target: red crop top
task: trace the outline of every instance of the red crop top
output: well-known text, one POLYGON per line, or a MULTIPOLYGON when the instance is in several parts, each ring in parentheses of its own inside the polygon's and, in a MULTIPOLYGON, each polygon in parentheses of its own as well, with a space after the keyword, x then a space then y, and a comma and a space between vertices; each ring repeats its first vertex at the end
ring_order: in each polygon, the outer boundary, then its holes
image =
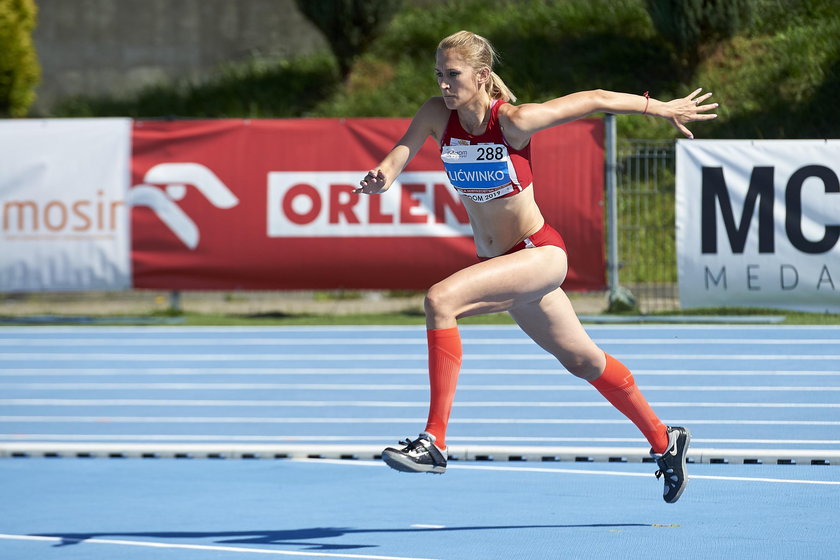
POLYGON ((484 133, 477 136, 472 135, 465 131, 460 122, 457 111, 452 111, 441 141, 441 157, 448 177, 452 185, 461 196, 480 203, 516 195, 532 184, 530 143, 520 150, 513 149, 504 137, 498 117, 499 108, 506 102, 496 99, 491 106, 489 122, 484 133))

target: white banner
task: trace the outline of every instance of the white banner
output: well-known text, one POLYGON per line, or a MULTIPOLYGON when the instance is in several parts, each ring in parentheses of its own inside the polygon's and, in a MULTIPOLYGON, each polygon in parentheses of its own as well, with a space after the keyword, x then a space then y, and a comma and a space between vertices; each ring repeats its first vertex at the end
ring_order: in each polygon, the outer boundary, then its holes
POLYGON ((129 288, 131 284, 129 224, 125 201, 130 179, 131 119, 49 119, 0 121, 0 292, 27 291, 114 290, 129 288))
POLYGON ((748 141, 679 140, 677 144, 676 210, 679 287, 682 306, 687 308, 726 306, 764 307, 821 312, 840 312, 840 141, 786 140, 748 141))

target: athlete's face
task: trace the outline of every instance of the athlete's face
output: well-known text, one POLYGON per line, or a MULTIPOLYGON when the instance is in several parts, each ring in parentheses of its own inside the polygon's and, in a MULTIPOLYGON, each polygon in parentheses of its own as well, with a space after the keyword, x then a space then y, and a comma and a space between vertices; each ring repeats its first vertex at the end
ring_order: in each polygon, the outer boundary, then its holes
POLYGON ((451 110, 459 108, 473 99, 481 90, 481 77, 463 58, 458 52, 452 49, 438 51, 436 58, 435 72, 439 86, 447 107, 451 110))

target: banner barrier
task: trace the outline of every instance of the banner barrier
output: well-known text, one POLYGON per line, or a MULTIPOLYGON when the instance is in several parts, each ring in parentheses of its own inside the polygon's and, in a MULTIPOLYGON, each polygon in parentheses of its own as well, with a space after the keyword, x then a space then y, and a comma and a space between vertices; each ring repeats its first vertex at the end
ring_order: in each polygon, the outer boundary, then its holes
POLYGON ((840 313, 840 141, 790 140, 741 141, 681 140, 677 144, 677 242, 680 300, 684 308, 727 306, 765 307, 818 312, 840 313))
POLYGON ((44 120, 12 120, 0 122, 0 292, 99 290, 123 290, 131 287, 128 217, 124 202, 129 184, 131 119, 48 119, 44 120))
MULTIPOLYGON (((362 196, 351 193, 363 176, 391 149, 410 123, 409 119, 337 119, 142 121, 123 119, 51 119, 0 121, 0 291, 115 290, 137 288, 169 290, 400 289, 425 289, 455 271, 477 262, 465 209, 446 178, 435 143, 429 140, 391 189, 382 195, 362 196)), ((546 218, 566 239, 571 266, 564 288, 571 290, 596 290, 604 288, 603 216, 603 121, 590 118, 538 133, 532 143, 536 197, 546 218)))
MULTIPOLYGON (((132 253, 135 287, 157 289, 425 289, 450 274, 477 261, 465 209, 446 179, 436 145, 430 139, 387 193, 370 196, 352 194, 364 174, 381 160, 404 133, 410 119, 291 119, 285 120, 135 121, 133 135, 132 186, 128 198, 132 208, 132 253)), ((591 118, 541 132, 533 140, 535 194, 545 216, 566 238, 572 268, 564 285, 569 290, 596 290, 604 288, 603 209, 603 123, 591 118)))

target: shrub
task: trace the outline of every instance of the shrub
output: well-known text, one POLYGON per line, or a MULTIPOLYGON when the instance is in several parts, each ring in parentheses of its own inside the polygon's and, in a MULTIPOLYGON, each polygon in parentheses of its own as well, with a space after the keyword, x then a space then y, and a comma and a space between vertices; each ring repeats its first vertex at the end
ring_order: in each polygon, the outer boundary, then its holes
POLYGON ((752 16, 753 0, 684 0, 676 2, 672 0, 644 0, 656 30, 673 45, 679 62, 685 72, 685 78, 690 78, 702 58, 703 49, 717 44, 732 37, 739 31, 749 26, 752 16))
POLYGON ((298 9, 322 32, 336 58, 341 76, 346 77, 350 72, 353 61, 369 47, 400 8, 402 0, 297 0, 298 9))
POLYGON ((37 10, 34 0, 0 0, 0 117, 24 117, 35 98, 34 89, 40 78, 40 69, 30 32, 35 28, 37 10))

